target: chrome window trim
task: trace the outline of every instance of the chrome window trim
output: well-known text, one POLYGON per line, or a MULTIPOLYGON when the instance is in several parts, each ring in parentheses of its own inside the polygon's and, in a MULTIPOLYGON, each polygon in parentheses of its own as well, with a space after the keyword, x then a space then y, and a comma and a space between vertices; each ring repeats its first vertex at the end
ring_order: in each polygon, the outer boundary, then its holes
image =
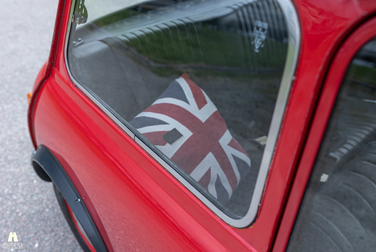
MULTIPOLYGON (((251 202, 248 211, 244 217, 238 219, 232 218, 225 213, 217 206, 201 193, 160 156, 134 133, 131 128, 126 126, 128 124, 121 118, 98 97, 87 89, 77 81, 75 80, 70 71, 67 59, 68 45, 71 27, 71 22, 68 26, 68 31, 66 37, 64 54, 66 67, 72 82, 83 92, 110 118, 142 148, 172 175, 221 219, 230 225, 236 228, 246 228, 253 222, 257 214, 261 200, 274 151, 278 137, 291 87, 294 77, 300 47, 301 35, 298 17, 294 6, 290 0, 276 0, 279 4, 284 14, 288 30, 288 47, 286 61, 278 94, 271 122, 267 141, 263 155, 251 202)), ((70 16, 72 17, 76 0, 73 0, 72 3, 70 16)))

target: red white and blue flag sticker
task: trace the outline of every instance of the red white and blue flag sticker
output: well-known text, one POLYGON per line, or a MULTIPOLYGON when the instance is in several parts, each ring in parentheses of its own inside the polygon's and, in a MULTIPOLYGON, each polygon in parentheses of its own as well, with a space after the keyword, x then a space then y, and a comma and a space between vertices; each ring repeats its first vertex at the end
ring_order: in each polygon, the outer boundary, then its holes
POLYGON ((165 91, 152 105, 132 119, 129 123, 134 127, 169 158, 223 204, 227 203, 241 179, 249 172, 251 163, 250 158, 240 145, 231 135, 224 120, 213 103, 202 89, 189 79, 188 74, 184 74, 179 78, 173 81, 165 91))

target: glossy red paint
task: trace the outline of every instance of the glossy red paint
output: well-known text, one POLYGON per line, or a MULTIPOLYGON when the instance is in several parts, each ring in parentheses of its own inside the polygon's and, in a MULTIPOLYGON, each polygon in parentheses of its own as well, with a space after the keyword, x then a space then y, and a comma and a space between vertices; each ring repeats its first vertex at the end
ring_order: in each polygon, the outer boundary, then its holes
POLYGON ((38 101, 37 101, 39 93, 41 87, 48 78, 54 65, 57 52, 59 45, 60 37, 62 29, 63 24, 67 23, 69 17, 66 16, 67 8, 69 9, 70 3, 68 8, 66 2, 67 1, 59 1, 57 11, 55 24, 50 51, 49 57, 47 61, 42 68, 38 74, 33 87, 32 94, 30 99, 30 103, 28 109, 28 124, 30 136, 35 149, 37 148, 35 140, 35 133, 33 124, 34 112, 34 108, 38 101))
MULTIPOLYGON (((90 101, 70 82, 65 66, 64 57, 64 42, 62 38, 58 44, 58 53, 55 59, 54 67, 47 81, 41 85, 41 91, 34 101, 37 108, 32 120, 35 131, 35 138, 37 145, 43 144, 50 149, 64 167, 75 186, 82 197, 100 232, 109 250, 131 250, 137 248, 144 250, 163 251, 190 250, 228 250, 235 249, 239 251, 252 250, 250 246, 242 241, 232 229, 228 227, 206 208, 179 183, 153 160, 90 101), (202 225, 198 221, 204 221, 207 225, 202 225), (70 167, 78 167, 77 170, 70 167), (195 209, 188 212, 191 208, 195 209)), ((68 22, 64 22, 61 37, 65 37, 68 22)))
POLYGON ((274 249, 276 251, 285 251, 290 233, 292 229, 305 189, 321 143, 321 140, 324 134, 336 97, 344 76, 349 65, 356 52, 367 42, 375 36, 376 18, 372 18, 361 26, 346 40, 337 53, 332 63, 327 77, 322 92, 314 117, 303 153, 292 188, 288 201, 274 249))
POLYGON ((144 250, 167 251, 184 250, 190 251, 195 249, 206 250, 213 249, 217 250, 234 249, 241 251, 245 249, 245 245, 236 240, 237 236, 194 198, 162 168, 146 154, 123 132, 110 122, 108 118, 98 113, 92 104, 84 101, 82 95, 73 87, 67 86, 57 71, 53 70, 51 77, 44 85, 42 94, 39 99, 38 108, 35 117, 35 127, 39 129, 36 135, 37 142, 48 146, 64 167, 72 180, 81 196, 86 198, 85 202, 103 237, 105 231, 114 250, 142 248, 144 250), (59 134, 50 135, 44 134, 52 129, 58 130, 59 134), (188 213, 187 209, 192 208, 196 211, 188 213), (206 230, 200 221, 205 222, 206 230), (80 167, 73 170, 69 167, 80 167), (100 228, 102 222, 104 229, 100 228))
MULTIPOLYGON (((66 35, 69 22, 70 2, 60 1, 51 53, 46 68, 44 76, 38 75, 39 82, 34 91, 29 109, 29 125, 32 139, 35 147, 42 144, 48 147, 63 166, 83 199, 99 230, 108 249, 118 251, 139 249, 156 251, 197 250, 226 251, 266 251, 271 249, 279 227, 280 228, 274 249, 279 252, 285 248, 316 153, 338 88, 330 90, 329 85, 325 85, 323 92, 326 100, 321 99, 317 109, 321 116, 316 115, 313 121, 312 129, 306 143, 306 137, 322 86, 323 81, 330 66, 338 66, 331 62, 339 47, 348 36, 363 22, 374 14, 376 9, 376 1, 355 1, 336 0, 329 3, 323 0, 313 1, 302 0, 294 2, 300 19, 302 41, 298 65, 283 123, 257 220, 251 227, 244 229, 232 228, 222 221, 146 153, 78 89, 72 83, 66 69, 64 52, 66 35), (298 162, 299 167, 285 213, 284 209, 298 162), (279 221, 284 212, 282 226, 279 221), (304 146, 304 154, 300 160, 304 146)), ((348 65, 343 58, 339 65, 344 68, 348 65)), ((330 69, 329 78, 335 69, 330 69)))

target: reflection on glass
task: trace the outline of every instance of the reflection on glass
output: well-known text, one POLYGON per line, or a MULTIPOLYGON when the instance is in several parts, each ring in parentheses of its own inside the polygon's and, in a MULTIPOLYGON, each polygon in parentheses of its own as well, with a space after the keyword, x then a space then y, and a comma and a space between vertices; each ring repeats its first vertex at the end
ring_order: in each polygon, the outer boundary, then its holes
POLYGON ((276 1, 218 1, 211 0, 189 1, 174 1, 170 0, 139 2, 111 13, 104 7, 102 16, 98 14, 98 8, 94 10, 95 2, 87 0, 88 23, 81 25, 73 24, 68 47, 68 60, 71 73, 76 80, 98 97, 119 115, 134 132, 157 148, 159 155, 169 158, 183 176, 216 205, 235 218, 239 218, 245 215, 249 207, 266 141, 285 62, 287 50, 287 29, 282 12, 276 1), (94 20, 90 19, 91 8, 99 18, 94 20))
POLYGON ((376 245, 376 113, 376 39, 364 46, 353 60, 344 79, 315 165, 313 170, 288 249, 290 251, 375 251, 376 245))

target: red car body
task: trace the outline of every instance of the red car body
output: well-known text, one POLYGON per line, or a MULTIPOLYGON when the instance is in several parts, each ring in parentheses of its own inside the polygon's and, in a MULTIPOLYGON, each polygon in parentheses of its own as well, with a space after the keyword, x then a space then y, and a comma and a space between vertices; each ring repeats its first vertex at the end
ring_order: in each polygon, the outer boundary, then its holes
POLYGON ((347 68, 355 54, 366 42, 376 36, 376 2, 371 0, 345 0, 325 1, 297 0, 293 2, 300 22, 301 39, 297 65, 282 124, 256 221, 248 228, 235 228, 224 222, 169 173, 120 128, 71 81, 66 65, 65 53, 67 32, 70 20, 71 1, 60 0, 49 60, 37 76, 29 106, 28 119, 30 134, 34 147, 45 146, 53 154, 64 169, 82 199, 104 242, 109 251, 193 251, 284 251, 287 247, 296 217, 340 86, 347 68))

